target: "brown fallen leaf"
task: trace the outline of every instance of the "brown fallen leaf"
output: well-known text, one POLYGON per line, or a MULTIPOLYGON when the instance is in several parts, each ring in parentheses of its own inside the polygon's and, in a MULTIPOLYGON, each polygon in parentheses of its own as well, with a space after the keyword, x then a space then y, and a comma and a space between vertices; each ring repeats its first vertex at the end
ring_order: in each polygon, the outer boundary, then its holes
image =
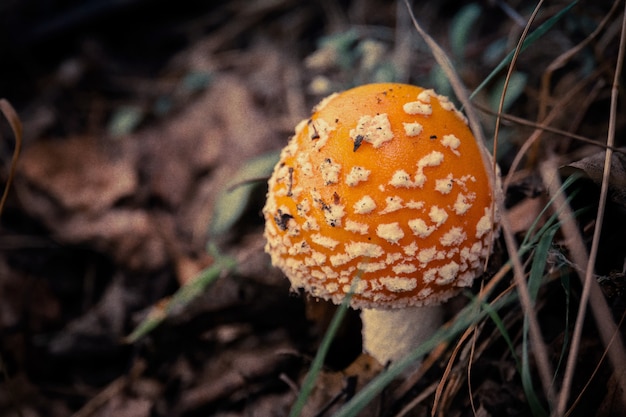
POLYGON ((162 234, 167 235, 167 229, 161 228, 148 212, 140 209, 120 208, 107 211, 98 216, 75 215, 64 221, 59 221, 54 228, 64 241, 71 244, 90 243, 95 249, 111 255, 113 259, 133 270, 142 268, 153 270, 163 266, 169 258, 169 253, 166 242, 162 234))
MULTIPOLYGON (((621 152, 616 152, 612 154, 609 182, 610 197, 615 203, 619 204, 622 208, 626 208, 626 155, 621 152)), ((594 182, 595 184, 600 185, 602 181, 605 159, 605 152, 599 152, 590 156, 569 164, 560 170, 564 173, 570 175, 574 172, 582 173, 587 178, 594 182)))
MULTIPOLYGON (((41 193, 60 205, 64 210, 88 212, 98 212, 110 207, 124 197, 137 191, 138 180, 133 161, 128 153, 121 153, 119 149, 106 148, 105 144, 91 137, 71 137, 63 140, 48 140, 36 142, 25 149, 20 160, 19 173, 30 184, 30 193, 41 193)), ((35 206, 29 208, 37 211, 35 206)), ((37 213, 43 215, 48 213, 37 213)))
MULTIPOLYGON (((513 233, 521 233, 527 231, 537 219, 545 205, 545 200, 538 198, 526 198, 516 205, 510 208, 508 214, 510 221, 510 226, 513 233)), ((537 227, 541 227, 541 221, 537 227)))

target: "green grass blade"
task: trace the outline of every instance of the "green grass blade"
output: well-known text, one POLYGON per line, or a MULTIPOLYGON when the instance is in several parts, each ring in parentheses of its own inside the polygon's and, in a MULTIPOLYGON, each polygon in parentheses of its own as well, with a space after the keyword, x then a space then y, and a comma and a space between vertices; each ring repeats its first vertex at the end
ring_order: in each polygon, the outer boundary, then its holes
MULTIPOLYGON (((530 371, 528 367, 528 362, 524 363, 519 359, 515 352, 515 348, 507 330, 498 313, 492 306, 483 302, 482 307, 487 313, 498 329, 501 335, 507 344, 514 360, 519 374, 522 380, 523 385, 525 389, 525 394, 533 415, 540 416, 538 415, 544 416, 546 413, 542 406, 540 401, 532 385, 532 381, 527 377, 530 375, 530 371), (530 388, 523 384, 525 380, 528 384, 530 380, 530 388)), ((517 299, 516 295, 512 294, 510 298, 517 299)))
MULTIPOLYGON (((562 19, 564 15, 570 11, 573 6, 577 4, 578 0, 575 0, 541 25, 531 33, 528 36, 523 43, 520 52, 522 52, 540 38, 554 26, 558 21, 562 19)), ((470 95, 470 99, 474 98, 476 94, 482 90, 503 68, 510 64, 516 52, 513 50, 506 56, 470 95)))
POLYGON ((168 315, 177 310, 184 307, 204 292, 208 286, 214 283, 224 272, 234 269, 236 263, 233 259, 222 256, 221 258, 215 259, 214 264, 200 272, 198 276, 191 280, 176 291, 166 309, 168 315))
POLYGON ((546 232, 542 234, 537 245, 531 266, 528 285, 529 294, 532 300, 536 299, 542 282, 546 264, 550 249, 556 233, 559 229, 561 225, 557 224, 549 228, 546 232))
POLYGON ((570 330, 570 322, 569 318, 570 314, 570 301, 571 297, 569 275, 565 273, 561 278, 561 284, 563 288, 565 295, 565 310, 564 315, 565 317, 563 343, 559 360, 555 369, 554 381, 555 381, 561 367, 561 366, 566 359, 568 350, 570 335, 569 328, 570 330))
POLYGON ((202 271, 194 278, 178 289, 163 308, 154 307, 151 313, 127 336, 123 339, 127 343, 133 343, 151 332, 173 313, 183 308, 198 296, 204 292, 208 286, 212 284, 225 272, 234 269, 236 262, 231 258, 221 255, 216 257, 214 263, 202 271))
POLYGON ((521 372, 521 363, 516 353, 515 352, 515 348, 507 330, 501 318, 497 311, 490 304, 486 303, 482 303, 481 306, 489 316, 493 322, 496 326, 507 345, 516 364, 518 371, 521 372))
POLYGON ((537 396, 533 385, 532 374, 530 368, 528 333, 528 327, 527 320, 525 320, 524 327, 524 333, 522 349, 522 357, 521 378, 522 384, 532 415, 544 417, 548 415, 547 411, 543 407, 537 396))
MULTIPOLYGON (((318 376, 323 366, 324 361, 333 340, 342 322, 349 307, 350 300, 352 295, 352 288, 342 303, 337 309, 321 342, 315 357, 312 362, 309 370, 304 380, 298 396, 289 414, 289 417, 296 417, 300 416, 305 405, 314 388, 318 376)), ((352 286, 354 287, 354 282, 352 286)))
MULTIPOLYGON (((549 253, 554 237, 560 226, 557 224, 547 229, 545 233, 542 233, 534 253, 529 276, 528 287, 529 294, 533 302, 535 301, 542 283, 545 271, 545 267, 549 253)), ((525 316, 524 320, 523 333, 522 360, 521 375, 522 385, 531 411, 534 416, 543 417, 548 414, 540 402, 533 384, 530 367, 528 337, 528 321, 525 316)))

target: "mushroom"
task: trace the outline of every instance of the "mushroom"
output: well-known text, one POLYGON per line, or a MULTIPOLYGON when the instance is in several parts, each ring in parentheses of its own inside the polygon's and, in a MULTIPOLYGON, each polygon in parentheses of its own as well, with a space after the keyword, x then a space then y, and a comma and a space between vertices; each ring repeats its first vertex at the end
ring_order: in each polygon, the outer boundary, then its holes
POLYGON ((270 179, 266 204, 264 208, 266 247, 273 265, 281 269, 289 279, 293 289, 303 289, 314 297, 340 303, 351 292, 350 306, 362 310, 363 350, 383 364, 399 360, 425 340, 442 324, 442 304, 481 274, 498 229, 494 200, 500 198, 497 176, 489 169, 490 154, 474 138, 464 117, 447 97, 436 94, 433 90, 405 84, 381 83, 360 86, 325 98, 313 110, 312 117, 297 124, 294 135, 284 149, 270 179))

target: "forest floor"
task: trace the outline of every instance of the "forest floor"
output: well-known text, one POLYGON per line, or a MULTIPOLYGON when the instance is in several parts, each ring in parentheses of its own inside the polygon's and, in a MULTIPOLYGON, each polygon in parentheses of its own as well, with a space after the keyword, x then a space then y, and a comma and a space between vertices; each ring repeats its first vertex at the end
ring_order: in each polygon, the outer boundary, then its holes
MULTIPOLYGON (((0 123, 0 178, 7 187, 17 140, 22 148, 0 218, 0 417, 143 416, 288 416, 337 307, 290 292, 289 283, 264 252, 262 207, 267 189, 261 179, 268 175, 264 163, 272 159, 319 100, 334 91, 369 82, 392 80, 426 86, 452 97, 453 93, 431 52, 413 26, 404 2, 368 0, 303 2, 292 0, 193 2, 87 0, 58 2, 8 2, 0 7, 0 96, 15 108, 24 129, 20 138, 3 117, 0 123)), ((513 299, 460 335, 439 346, 416 374, 384 386, 357 415, 366 416, 526 416, 531 415, 626 416, 623 327, 613 336, 625 313, 626 165, 623 151, 626 122, 624 107, 611 108, 613 88, 622 31, 623 2, 583 1, 567 10, 570 1, 544 4, 529 29, 551 26, 522 52, 512 73, 498 136, 498 161, 505 177, 508 229, 518 246, 532 240, 520 257, 502 235, 485 275, 475 283, 475 295, 492 282, 495 289, 486 302, 505 294, 513 299), (566 180, 573 172, 583 173, 570 202, 577 214, 574 223, 553 218, 554 177, 566 180), (538 284, 531 315, 517 296, 510 258, 522 261, 517 277, 538 284), (606 206, 600 202, 605 145, 615 131, 615 150, 606 206), (590 286, 582 286, 600 206, 604 217, 590 286), (528 339, 528 317, 537 317, 543 340, 528 339), (579 310, 588 305, 580 334, 576 333, 579 310), (560 412, 557 404, 567 383, 569 396, 560 412), (537 234, 540 225, 563 225, 537 234), (545 385, 546 363, 554 380, 545 385), (570 351, 577 360, 567 363, 570 351)), ((415 17, 448 54, 469 91, 473 91, 515 49, 536 4, 524 1, 442 2, 415 2, 415 17)), ((359 314, 348 310, 301 415, 333 416, 384 369, 361 354, 359 314)), ((506 69, 505 65, 473 99, 487 138, 491 143, 506 69)), ((469 300, 462 295, 451 303, 450 320, 469 300)))

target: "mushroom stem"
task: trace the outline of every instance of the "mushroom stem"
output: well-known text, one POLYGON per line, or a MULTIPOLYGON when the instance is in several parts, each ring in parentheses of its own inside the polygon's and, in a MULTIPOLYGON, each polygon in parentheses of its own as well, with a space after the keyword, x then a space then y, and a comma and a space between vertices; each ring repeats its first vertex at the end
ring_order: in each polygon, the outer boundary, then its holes
MULTIPOLYGON (((405 357, 435 333, 443 322, 443 307, 438 305, 396 309, 363 309, 361 313, 362 325, 363 350, 374 358, 382 365, 386 365, 390 362, 396 362, 405 357)), ((420 366, 418 361, 414 366, 420 366)))

